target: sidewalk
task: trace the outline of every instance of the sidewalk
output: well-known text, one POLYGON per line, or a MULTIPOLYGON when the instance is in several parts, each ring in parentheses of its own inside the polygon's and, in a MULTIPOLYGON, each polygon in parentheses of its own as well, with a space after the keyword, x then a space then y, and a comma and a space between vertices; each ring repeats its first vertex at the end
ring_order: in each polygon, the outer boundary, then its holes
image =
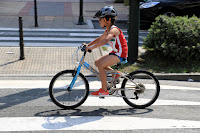
MULTIPOLYGON (((1 56, 0 65, 0 76, 4 77, 15 76, 51 76, 51 77, 57 73, 63 70, 70 69, 74 69, 75 65, 73 64, 72 63, 72 56, 74 52, 77 48, 75 47, 25 47, 24 50, 25 58, 26 59, 22 60, 19 59, 20 55, 20 51, 18 47, 0 47, 0 58, 1 56)), ((88 54, 86 58, 86 60, 89 64, 95 68, 94 63, 95 59, 100 57, 101 53, 100 49, 95 49, 93 52, 88 54)), ((86 70, 87 69, 82 69, 82 72, 86 75, 91 75, 90 71, 86 70)))
MULTIPOLYGON (((116 3, 112 2, 115 0, 103 0, 99 1, 95 0, 84 0, 83 8, 83 12, 84 20, 86 23, 86 25, 77 25, 76 23, 78 22, 79 16, 79 0, 49 0, 51 1, 43 0, 38 0, 37 4, 38 24, 39 28, 59 28, 63 29, 78 28, 93 28, 91 25, 91 20, 93 20, 93 17, 96 12, 103 7, 107 5, 113 5, 116 9, 118 12, 118 20, 126 19, 127 20, 128 19, 129 7, 124 6, 123 3, 116 3)), ((34 28, 35 23, 34 12, 34 4, 33 0, 2 0, 4 1, 0 1, 0 27, 15 28, 19 27, 18 20, 18 16, 21 16, 23 19, 23 27, 26 28, 34 28)))

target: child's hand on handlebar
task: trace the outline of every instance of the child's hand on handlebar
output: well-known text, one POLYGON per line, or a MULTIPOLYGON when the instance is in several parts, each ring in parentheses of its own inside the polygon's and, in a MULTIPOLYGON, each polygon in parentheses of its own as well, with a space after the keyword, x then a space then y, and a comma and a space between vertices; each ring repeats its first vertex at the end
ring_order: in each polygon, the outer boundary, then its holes
POLYGON ((88 46, 86 49, 87 52, 91 53, 92 51, 88 46))
POLYGON ((88 52, 92 52, 92 49, 88 46, 89 45, 85 43, 81 44, 86 46, 85 50, 88 52))

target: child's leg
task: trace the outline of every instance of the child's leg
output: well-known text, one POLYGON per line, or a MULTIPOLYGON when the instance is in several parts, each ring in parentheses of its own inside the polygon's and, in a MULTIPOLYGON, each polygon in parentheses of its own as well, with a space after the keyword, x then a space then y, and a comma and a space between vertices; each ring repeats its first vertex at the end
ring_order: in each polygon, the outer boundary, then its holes
MULTIPOLYGON (((95 61, 95 65, 98 67, 99 64, 105 59, 109 56, 111 55, 108 54, 106 55, 105 55, 101 57, 95 61)), ((109 65, 106 69, 105 67, 105 71, 112 70, 113 70, 109 65)))
POLYGON ((100 78, 100 79, 102 83, 102 89, 106 91, 107 89, 107 76, 105 70, 110 69, 108 68, 112 69, 108 66, 112 66, 112 65, 117 63, 120 62, 119 58, 117 56, 113 55, 109 55, 105 57, 101 60, 102 61, 97 63, 99 64, 96 64, 99 70, 100 78))

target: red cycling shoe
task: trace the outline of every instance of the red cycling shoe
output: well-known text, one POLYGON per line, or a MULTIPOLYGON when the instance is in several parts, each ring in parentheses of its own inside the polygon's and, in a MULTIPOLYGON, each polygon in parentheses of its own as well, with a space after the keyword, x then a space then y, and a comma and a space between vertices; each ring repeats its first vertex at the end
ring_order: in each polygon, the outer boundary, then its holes
POLYGON ((109 91, 107 90, 108 91, 104 91, 104 90, 100 88, 98 91, 92 92, 91 91, 91 95, 98 96, 108 96, 109 95, 109 91))

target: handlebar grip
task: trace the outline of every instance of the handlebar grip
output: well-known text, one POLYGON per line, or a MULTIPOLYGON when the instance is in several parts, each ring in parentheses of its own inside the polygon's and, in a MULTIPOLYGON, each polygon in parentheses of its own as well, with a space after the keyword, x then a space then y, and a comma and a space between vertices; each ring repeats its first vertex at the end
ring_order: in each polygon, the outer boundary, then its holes
POLYGON ((88 52, 91 53, 93 51, 89 49, 88 52))

